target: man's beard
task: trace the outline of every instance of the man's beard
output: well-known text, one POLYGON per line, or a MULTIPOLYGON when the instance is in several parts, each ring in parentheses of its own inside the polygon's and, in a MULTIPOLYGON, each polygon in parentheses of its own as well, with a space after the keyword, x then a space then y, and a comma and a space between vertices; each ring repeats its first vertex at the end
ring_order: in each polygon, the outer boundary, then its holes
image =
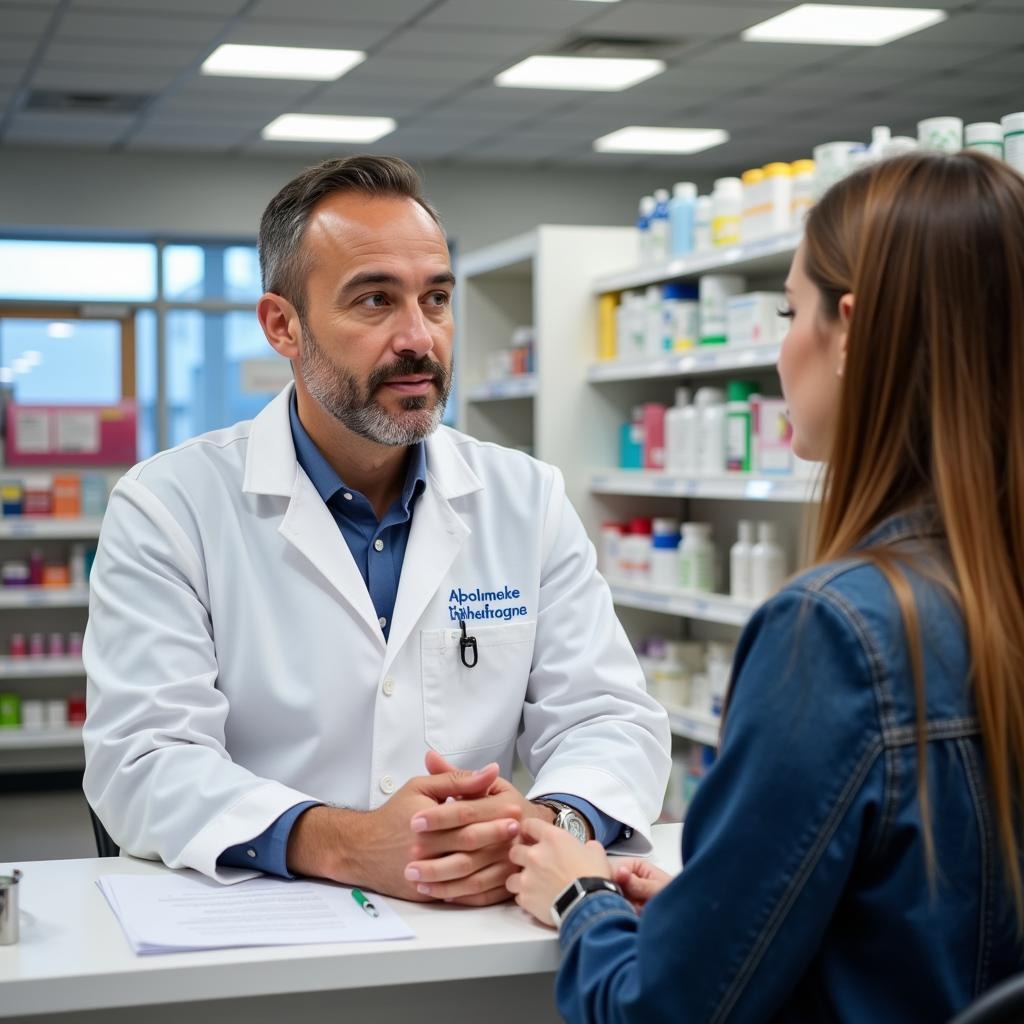
POLYGON ((451 370, 428 357, 417 360, 410 357, 399 357, 394 363, 372 370, 363 389, 354 375, 344 372, 332 363, 307 326, 302 324, 303 345, 301 375, 307 391, 321 406, 344 426, 357 435, 384 446, 406 446, 418 443, 435 430, 441 421, 451 388, 451 370), (388 380, 414 375, 432 376, 438 392, 436 400, 429 394, 408 396, 399 400, 403 412, 396 415, 387 411, 375 398, 378 388, 388 380))

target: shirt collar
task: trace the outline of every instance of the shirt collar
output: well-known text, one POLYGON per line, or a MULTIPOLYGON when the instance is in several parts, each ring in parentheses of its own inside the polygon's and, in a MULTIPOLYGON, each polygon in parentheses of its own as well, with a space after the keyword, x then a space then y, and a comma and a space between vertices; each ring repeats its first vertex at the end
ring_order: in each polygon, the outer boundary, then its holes
MULTIPOLYGON (((306 473, 324 502, 328 503, 332 497, 340 491, 351 491, 323 455, 300 421, 297 410, 297 401, 293 390, 289 406, 290 427, 298 463, 306 473)), ((405 480, 401 497, 401 504, 404 511, 408 512, 413 501, 426 485, 426 458, 425 445, 421 442, 409 447, 409 456, 405 480)))

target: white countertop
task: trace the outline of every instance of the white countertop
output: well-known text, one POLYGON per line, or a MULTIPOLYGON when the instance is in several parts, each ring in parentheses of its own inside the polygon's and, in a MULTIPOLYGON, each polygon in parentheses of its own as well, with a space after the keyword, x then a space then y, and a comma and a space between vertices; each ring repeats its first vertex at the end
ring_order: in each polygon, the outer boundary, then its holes
MULTIPOLYGON (((391 942, 262 947, 136 957, 95 882, 101 874, 153 874, 169 870, 158 863, 123 858, 44 861, 0 866, 0 873, 17 866, 25 873, 21 886, 21 942, 0 949, 0 1017, 154 1004, 554 972, 560 957, 555 932, 536 923, 513 903, 480 909, 392 901, 417 938, 391 942)), ((681 825, 655 827, 655 862, 670 871, 679 870, 681 825)))

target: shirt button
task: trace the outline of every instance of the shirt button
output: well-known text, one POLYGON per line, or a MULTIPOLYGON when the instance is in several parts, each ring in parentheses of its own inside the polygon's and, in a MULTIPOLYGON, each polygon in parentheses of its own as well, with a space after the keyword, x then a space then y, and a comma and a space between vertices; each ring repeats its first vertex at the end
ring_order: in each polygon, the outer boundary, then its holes
POLYGON ((374 549, 378 552, 382 551, 384 547, 384 543, 382 539, 379 538, 374 541, 373 545, 374 549))
POLYGON ((378 620, 379 624, 382 629, 387 626, 387 621, 386 617, 381 616, 378 620))
POLYGON ((394 678, 386 678, 383 683, 382 690, 385 696, 390 696, 394 693, 395 685, 394 678))
POLYGON ((391 776, 385 775, 379 780, 379 786, 382 792, 389 795, 393 793, 395 789, 395 783, 391 776))
POLYGON ((348 492, 344 492, 343 495, 344 500, 348 501, 352 501, 353 497, 352 493, 348 492))
POLYGON ((257 857, 257 853, 255 849, 249 848, 245 851, 248 857, 253 859, 257 857))

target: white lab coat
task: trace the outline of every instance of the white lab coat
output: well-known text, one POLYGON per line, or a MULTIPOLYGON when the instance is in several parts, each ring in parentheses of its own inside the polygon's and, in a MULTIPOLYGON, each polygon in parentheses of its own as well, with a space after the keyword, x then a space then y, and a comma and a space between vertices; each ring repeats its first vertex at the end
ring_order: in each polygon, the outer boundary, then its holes
POLYGON ((642 674, 595 564, 595 555, 555 468, 442 427, 426 441, 427 485, 416 504, 387 644, 361 574, 329 510, 296 460, 289 422, 290 385, 253 420, 202 436, 134 467, 112 491, 94 566, 84 656, 88 682, 85 795, 124 851, 227 880, 214 863, 224 849, 259 835, 292 804, 309 798, 357 809, 376 809, 410 777, 422 774, 428 747, 466 768, 496 761, 507 778, 515 748, 536 781, 529 795, 575 793, 635 830, 634 850, 647 849, 650 822, 658 815, 670 766, 667 716, 645 691, 642 674), (467 631, 478 640, 479 665, 467 670, 459 659, 457 609, 481 610, 485 604, 501 617, 467 619, 467 631))

